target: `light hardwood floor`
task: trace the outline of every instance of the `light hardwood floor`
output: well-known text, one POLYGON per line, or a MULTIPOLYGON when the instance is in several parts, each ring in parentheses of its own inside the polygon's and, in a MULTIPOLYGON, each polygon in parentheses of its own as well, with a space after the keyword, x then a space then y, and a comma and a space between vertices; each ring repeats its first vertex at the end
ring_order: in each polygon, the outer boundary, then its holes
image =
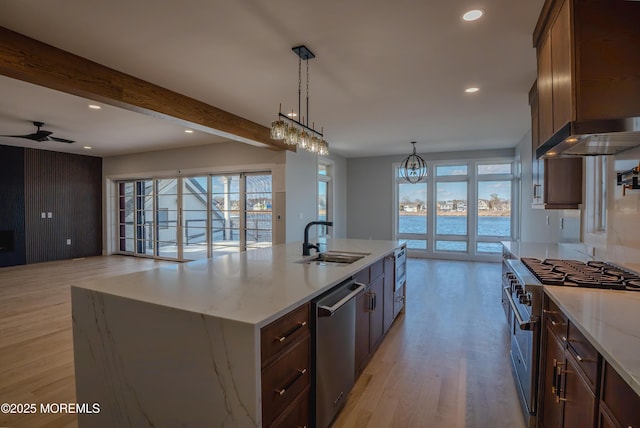
MULTIPOLYGON (((70 285, 85 280, 112 276, 154 268, 167 263, 148 259, 119 256, 112 256, 60 261, 5 268, 0 268, 0 403, 44 403, 75 403, 75 389, 71 319, 70 285)), ((27 427, 52 428, 77 426, 76 417, 72 414, 38 414, 0 414, 0 427, 27 427)))
POLYGON ((336 420, 334 427, 433 427, 524 428, 508 356, 509 338, 504 314, 500 305, 500 289, 501 270, 500 264, 434 260, 408 259, 408 265, 406 313, 397 319, 354 387, 343 410, 336 420))
MULTIPOLYGON (((400 316, 356 384, 334 427, 495 427, 524 428, 508 359, 508 337, 500 302, 500 264, 410 259, 408 269, 407 312, 400 316)), ((58 403, 75 401, 69 285, 75 282, 153 268, 167 262, 112 256, 47 263, 0 269, 0 403, 58 403)), ((75 427, 75 415, 0 415, 0 427, 75 427)))

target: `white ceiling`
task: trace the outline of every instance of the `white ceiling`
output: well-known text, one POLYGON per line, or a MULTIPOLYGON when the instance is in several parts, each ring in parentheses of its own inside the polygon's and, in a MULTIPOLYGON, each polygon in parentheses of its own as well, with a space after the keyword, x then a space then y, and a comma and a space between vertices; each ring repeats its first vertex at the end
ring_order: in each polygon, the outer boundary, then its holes
MULTIPOLYGON (((310 115, 317 128, 323 126, 332 151, 347 157, 407 153, 410 149, 409 141, 416 140, 419 152, 430 152, 513 147, 530 127, 527 94, 536 74, 535 57, 531 35, 544 0, 456 0, 444 1, 388 0, 326 1, 292 0, 172 0, 160 2, 149 0, 3 0, 0 6, 0 25, 73 53, 194 98, 266 126, 275 119, 280 101, 286 111, 297 108, 298 62, 290 47, 305 43, 317 57, 310 61, 310 115), (459 19, 464 11, 474 8, 485 9, 486 17, 469 24, 459 19), (463 93, 467 86, 479 86, 477 94, 463 93)), ((56 142, 34 143, 33 147, 84 152, 79 144, 93 146, 92 154, 104 156, 184 145, 222 141, 219 137, 202 133, 184 134, 184 128, 162 120, 108 106, 99 111, 88 110, 86 100, 2 77, 0 83, 0 134, 26 134, 34 131, 31 120, 44 121, 53 135, 79 141, 71 146, 56 142)), ((28 140, 0 138, 0 144, 20 144, 28 140)))

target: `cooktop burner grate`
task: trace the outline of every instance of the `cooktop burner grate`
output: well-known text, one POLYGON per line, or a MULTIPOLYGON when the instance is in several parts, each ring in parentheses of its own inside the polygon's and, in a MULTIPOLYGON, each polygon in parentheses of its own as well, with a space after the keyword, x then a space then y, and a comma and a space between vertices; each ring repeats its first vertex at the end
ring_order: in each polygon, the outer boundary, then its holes
POLYGON ((554 285, 636 291, 640 291, 640 276, 634 273, 626 271, 614 265, 605 262, 591 261, 586 263, 574 260, 548 259, 543 261, 533 258, 523 258, 522 261, 541 283, 547 285, 554 285))

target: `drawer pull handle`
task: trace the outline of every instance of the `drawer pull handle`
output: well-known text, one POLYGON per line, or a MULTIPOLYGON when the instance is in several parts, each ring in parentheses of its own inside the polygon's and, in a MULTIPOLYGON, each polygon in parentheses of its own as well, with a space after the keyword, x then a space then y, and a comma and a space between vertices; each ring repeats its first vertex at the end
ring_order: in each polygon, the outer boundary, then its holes
POLYGON ((305 368, 301 370, 297 370, 297 373, 295 377, 283 388, 279 389, 275 389, 274 392, 279 393, 277 394, 281 395, 285 394, 288 389, 299 379, 307 372, 307 368, 305 368))
POLYGON ((297 331, 308 324, 307 323, 306 321, 302 321, 304 322, 298 322, 298 325, 294 328, 285 334, 284 336, 276 337, 275 340, 281 342, 285 341, 287 338, 297 331))
POLYGON ((555 314, 559 313, 557 311, 553 311, 544 309, 543 312, 543 313, 548 314, 555 314))

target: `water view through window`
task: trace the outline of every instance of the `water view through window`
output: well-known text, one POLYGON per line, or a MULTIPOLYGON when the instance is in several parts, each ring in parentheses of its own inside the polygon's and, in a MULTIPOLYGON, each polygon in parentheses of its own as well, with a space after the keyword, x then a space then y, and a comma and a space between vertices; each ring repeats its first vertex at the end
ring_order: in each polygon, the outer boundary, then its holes
POLYGON ((417 184, 408 184, 397 180, 397 237, 407 240, 408 248, 427 250, 428 242, 433 242, 432 250, 450 252, 498 253, 502 250, 499 241, 509 238, 512 234, 511 201, 512 190, 511 163, 498 163, 494 164, 478 164, 476 171, 468 165, 435 165, 435 177, 432 176, 417 184), (470 200, 469 195, 475 193, 475 200, 470 200), (469 243, 470 235, 472 240, 471 247, 469 243), (434 192, 435 199, 429 192, 434 192), (428 229, 435 226, 435 230, 428 229))

